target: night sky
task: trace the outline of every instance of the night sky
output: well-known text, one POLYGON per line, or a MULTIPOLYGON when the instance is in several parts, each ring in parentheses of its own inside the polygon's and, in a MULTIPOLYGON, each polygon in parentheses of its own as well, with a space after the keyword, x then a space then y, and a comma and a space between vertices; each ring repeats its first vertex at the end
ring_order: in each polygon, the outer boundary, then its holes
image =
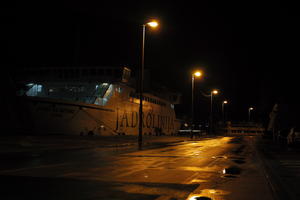
POLYGON ((196 82, 196 101, 200 103, 196 107, 197 118, 202 120, 207 118, 209 107, 209 99, 199 92, 208 93, 214 88, 219 89, 221 94, 215 98, 216 110, 220 109, 222 100, 227 99, 230 103, 227 108, 229 117, 234 120, 247 120, 248 109, 251 105, 256 109, 254 113, 256 119, 266 119, 274 103, 278 102, 283 104, 285 115, 296 120, 299 109, 298 84, 299 51, 300 47, 299 14, 297 5, 287 1, 162 1, 62 1, 56 2, 52 1, 34 2, 28 1, 3 9, 2 34, 1 43, 5 53, 1 64, 12 67, 33 66, 39 67, 43 65, 56 66, 93 65, 106 66, 128 66, 135 70, 140 66, 141 44, 141 25, 153 17, 159 20, 160 26, 158 30, 147 29, 145 53, 145 68, 151 70, 152 79, 182 94, 182 104, 177 106, 176 110, 180 116, 188 115, 190 110, 191 94, 191 74, 193 70, 199 68, 205 72, 202 80, 196 82))

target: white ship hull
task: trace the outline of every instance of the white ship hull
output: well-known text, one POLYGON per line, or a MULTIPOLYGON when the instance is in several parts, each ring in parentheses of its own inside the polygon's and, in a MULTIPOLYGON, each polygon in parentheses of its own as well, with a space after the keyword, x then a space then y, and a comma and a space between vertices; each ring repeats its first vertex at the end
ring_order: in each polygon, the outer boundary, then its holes
MULTIPOLYGON (((25 129, 38 134, 61 134, 84 135, 90 134, 101 135, 138 135, 139 117, 139 104, 138 99, 126 99, 118 97, 116 93, 111 99, 108 106, 102 106, 91 104, 81 103, 77 103, 66 101, 35 97, 21 97, 23 102, 23 117, 26 122, 25 129)), ((174 110, 168 105, 164 106, 152 104, 145 101, 143 104, 143 135, 155 135, 159 134, 172 135, 178 132, 180 125, 176 119, 174 110)))
MULTIPOLYGON (((138 135, 139 119, 139 97, 134 88, 129 84, 130 78, 130 69, 125 67, 119 68, 101 68, 97 67, 61 68, 56 68, 26 69, 15 74, 16 83, 23 85, 19 91, 19 102, 16 106, 20 113, 18 130, 26 132, 40 134, 63 134, 84 135, 88 134, 103 135, 138 135)), ((174 108, 169 99, 156 94, 144 93, 143 106, 143 134, 152 135, 162 134, 169 135, 177 133, 180 125, 176 118, 174 108)))

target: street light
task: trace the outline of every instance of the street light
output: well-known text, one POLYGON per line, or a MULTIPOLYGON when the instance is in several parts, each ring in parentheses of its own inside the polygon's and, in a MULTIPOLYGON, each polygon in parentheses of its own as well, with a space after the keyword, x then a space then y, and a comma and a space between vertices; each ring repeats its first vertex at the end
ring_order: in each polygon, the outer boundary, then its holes
POLYGON ((211 93, 210 97, 211 95, 211 101, 210 116, 210 132, 212 135, 213 125, 213 95, 219 94, 218 93, 218 91, 216 90, 212 90, 211 93))
POLYGON ((229 101, 225 100, 222 102, 222 114, 223 124, 225 121, 225 111, 224 110, 225 104, 229 103, 227 102, 229 101))
POLYGON ((193 73, 192 76, 192 108, 191 113, 192 111, 192 116, 191 131, 191 137, 193 136, 193 132, 194 116, 194 81, 195 77, 199 77, 203 75, 202 74, 200 71, 197 71, 193 73))
POLYGON ((144 56, 145 38, 146 26, 150 26, 150 27, 154 28, 158 26, 158 22, 156 21, 151 21, 147 23, 142 25, 142 48, 141 63, 141 67, 139 75, 139 91, 140 95, 139 96, 140 101, 139 108, 139 128, 138 141, 139 149, 143 148, 142 147, 142 143, 143 125, 143 103, 143 89, 144 71, 144 56))
POLYGON ((255 109, 253 107, 249 107, 248 112, 248 120, 250 123, 251 115, 251 111, 255 109))

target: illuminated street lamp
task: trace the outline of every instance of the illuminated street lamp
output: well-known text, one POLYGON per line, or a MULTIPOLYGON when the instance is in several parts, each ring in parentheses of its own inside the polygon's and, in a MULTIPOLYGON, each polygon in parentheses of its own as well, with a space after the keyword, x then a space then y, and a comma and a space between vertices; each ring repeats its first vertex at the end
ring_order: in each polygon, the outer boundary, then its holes
POLYGON ((216 90, 212 90, 210 95, 211 97, 211 101, 210 116, 210 132, 212 135, 213 127, 213 95, 219 94, 218 93, 218 91, 216 90))
POLYGON ((255 109, 253 107, 249 107, 248 112, 248 119, 249 123, 251 119, 251 111, 255 109))
POLYGON ((144 56, 145 38, 146 26, 150 26, 150 27, 154 28, 158 26, 158 22, 154 21, 151 21, 147 23, 142 25, 142 48, 141 63, 141 67, 139 77, 139 97, 140 101, 139 108, 139 128, 138 141, 139 149, 143 148, 142 147, 142 143, 143 125, 143 116, 142 118, 143 112, 143 89, 144 71, 144 56))
MULTIPOLYGON (((153 28, 157 27, 158 26, 158 22, 156 21, 151 21, 146 24, 153 28)), ((143 26, 145 26, 144 24, 143 26)))
POLYGON ((225 109, 224 111, 225 104, 228 104, 228 102, 229 101, 225 100, 222 102, 222 118, 224 123, 225 121, 225 109))
POLYGON ((192 76, 192 105, 191 103, 192 107, 192 111, 191 109, 192 114, 192 118, 191 129, 191 137, 193 136, 193 132, 194 116, 194 81, 195 77, 199 77, 203 75, 202 74, 200 71, 197 71, 193 73, 192 76))

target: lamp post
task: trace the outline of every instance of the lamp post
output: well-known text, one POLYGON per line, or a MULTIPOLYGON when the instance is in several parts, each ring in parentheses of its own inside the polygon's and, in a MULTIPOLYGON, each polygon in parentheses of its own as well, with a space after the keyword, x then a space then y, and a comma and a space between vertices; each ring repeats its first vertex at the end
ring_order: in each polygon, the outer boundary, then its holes
POLYGON ((229 101, 225 100, 222 102, 222 116, 223 124, 225 121, 225 104, 229 103, 227 102, 229 101))
POLYGON ((151 21, 147 23, 142 25, 142 49, 141 62, 141 66, 139 76, 139 101, 140 99, 139 106, 139 125, 138 140, 138 144, 140 150, 142 147, 142 143, 143 125, 143 89, 144 71, 144 53, 145 41, 145 37, 146 27, 147 25, 154 28, 158 26, 158 23, 155 21, 151 21))
POLYGON ((253 107, 249 107, 248 112, 248 119, 249 123, 251 119, 251 111, 255 109, 253 107))
POLYGON ((212 92, 211 90, 211 96, 210 94, 211 98, 211 102, 210 115, 210 132, 212 135, 213 127, 213 95, 216 94, 214 95, 218 94, 218 91, 217 90, 213 90, 212 92))
POLYGON ((192 102, 191 106, 192 106, 191 112, 192 116, 191 127, 191 137, 193 137, 193 132, 194 116, 194 81, 195 77, 199 77, 203 75, 202 74, 200 71, 197 71, 193 73, 192 76, 192 102))

